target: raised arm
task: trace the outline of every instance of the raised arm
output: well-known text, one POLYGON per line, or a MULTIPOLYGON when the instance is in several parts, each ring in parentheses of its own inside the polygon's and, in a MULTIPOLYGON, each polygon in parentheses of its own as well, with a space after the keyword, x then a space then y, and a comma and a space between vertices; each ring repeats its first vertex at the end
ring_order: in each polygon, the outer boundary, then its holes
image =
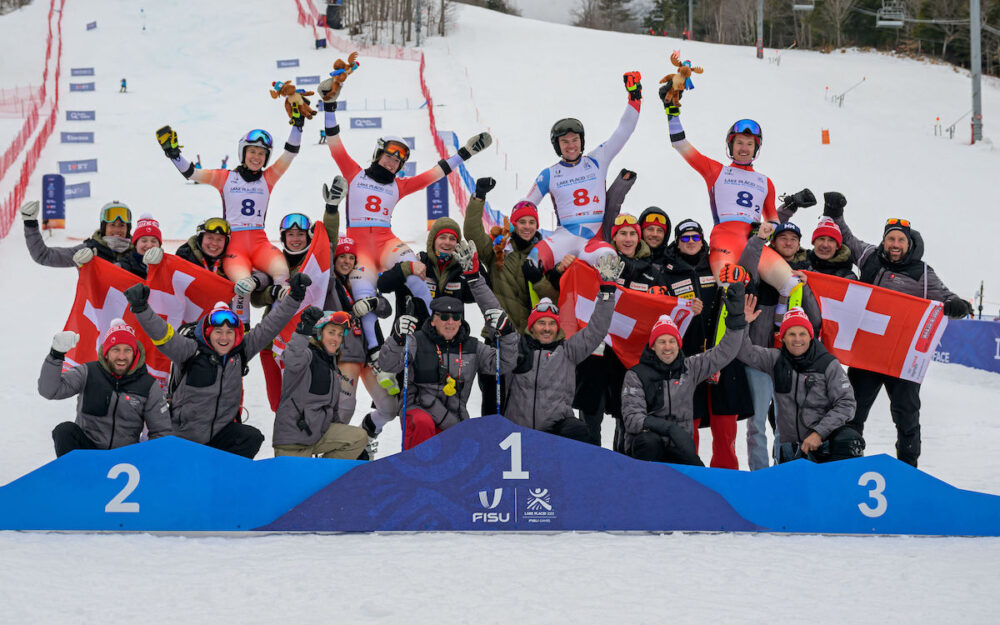
POLYGON ((331 154, 341 172, 348 181, 352 180, 362 169, 348 154, 339 135, 340 130, 336 117, 337 101, 323 103, 324 111, 325 132, 327 139, 327 144, 331 154))
POLYGON ((85 247, 82 243, 71 247, 48 247, 41 235, 37 220, 24 222, 25 241, 31 258, 40 265, 51 267, 74 267, 73 255, 85 247))
POLYGON ((487 181, 491 181, 495 184, 492 178, 480 178, 477 182, 475 195, 471 196, 467 205, 463 225, 463 230, 466 239, 474 244, 479 255, 481 261, 491 268, 496 258, 492 240, 485 230, 483 219, 485 204, 485 192, 479 197, 481 186, 484 191, 487 185, 491 187, 487 181))
POLYGON ((432 168, 414 177, 399 179, 397 183, 399 188, 400 198, 425 188, 434 182, 449 174, 465 161, 477 154, 492 144, 492 136, 487 132, 482 132, 468 139, 464 146, 459 148, 458 152, 447 159, 442 159, 432 168))
POLYGON ((272 165, 264 170, 263 175, 268 187, 272 188, 277 181, 287 170, 291 163, 298 154, 301 142, 301 128, 292 124, 290 131, 289 136, 285 144, 283 153, 272 165))
POLYGON ((691 167, 695 169, 705 180, 708 184, 712 184, 722 169, 722 164, 701 154, 694 146, 689 143, 678 115, 668 116, 668 122, 671 144, 691 167))
POLYGON ((621 207, 627 194, 636 181, 636 173, 623 168, 615 179, 611 186, 607 189, 605 211, 602 227, 602 232, 604 240, 611 241, 611 231, 615 220, 620 213, 621 207))
POLYGON ((81 392, 85 387, 87 375, 87 368, 84 364, 74 367, 62 372, 64 354, 53 351, 44 359, 38 381, 38 393, 46 399, 63 399, 74 396, 81 392))
POLYGON ((625 109, 615 130, 609 138, 590 153, 601 163, 610 162, 622 149, 636 128, 641 106, 641 85, 639 72, 628 72, 623 77, 628 98, 625 109))

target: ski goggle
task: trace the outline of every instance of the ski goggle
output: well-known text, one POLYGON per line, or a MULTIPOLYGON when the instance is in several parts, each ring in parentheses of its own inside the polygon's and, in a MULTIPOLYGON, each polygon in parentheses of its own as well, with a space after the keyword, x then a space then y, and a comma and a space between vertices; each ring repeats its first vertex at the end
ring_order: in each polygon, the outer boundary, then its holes
POLYGON ((443 321, 462 321, 463 317, 463 313, 453 312, 438 312, 434 314, 436 315, 443 321))
POLYGON ((909 228, 911 224, 909 220, 896 218, 891 218, 886 221, 886 225, 893 226, 897 225, 901 226, 905 228, 909 228))
POLYGON ((616 226, 627 225, 634 225, 638 223, 637 218, 632 215, 628 214, 620 214, 615 218, 614 223, 616 226))
POLYGON ((734 123, 732 132, 736 134, 749 134, 758 135, 762 134, 761 129, 759 124, 753 120, 749 119, 742 119, 734 123))
POLYGON ((701 234, 693 234, 691 235, 682 235, 679 237, 682 242, 701 242, 702 238, 701 234))
POLYGON ((387 142, 382 149, 384 153, 397 158, 404 162, 408 159, 410 150, 406 145, 395 142, 387 142))
POLYGON ((204 221, 200 229, 204 232, 208 232, 223 235, 228 237, 231 233, 231 227, 227 220, 222 218, 214 217, 204 221))
POLYGON ((345 327, 345 331, 350 324, 351 316, 347 312, 341 311, 327 311, 317 322, 314 326, 314 329, 318 334, 326 325, 331 324, 345 327))
POLYGON ((667 222, 665 216, 658 214, 653 213, 646 216, 643 225, 647 225, 658 224, 665 226, 667 222))
POLYGON ((280 223, 281 232, 294 227, 304 231, 308 231, 311 224, 310 220, 306 215, 299 213, 292 213, 283 217, 280 223))
POLYGON ((271 136, 267 131, 260 129, 255 129, 246 134, 244 141, 249 144, 260 145, 268 149, 273 148, 273 140, 271 136))
POLYGON ((235 314, 231 310, 221 309, 211 313, 208 320, 208 325, 211 327, 217 327, 227 325, 233 328, 237 328, 241 326, 241 322, 235 314))
POLYGON ((549 301, 547 302, 540 302, 536 305, 535 310, 539 312, 546 313, 551 313, 559 316, 559 308, 554 302, 549 301))
POLYGON ((571 132, 578 134, 582 134, 584 129, 582 123, 578 120, 574 118, 567 118, 558 121, 553 127, 551 131, 551 137, 559 137, 571 132))
POLYGON ((132 221, 132 217, 130 209, 122 205, 113 205, 103 208, 101 215, 101 220, 106 223, 111 223, 115 221, 121 221, 126 224, 130 224, 132 221))

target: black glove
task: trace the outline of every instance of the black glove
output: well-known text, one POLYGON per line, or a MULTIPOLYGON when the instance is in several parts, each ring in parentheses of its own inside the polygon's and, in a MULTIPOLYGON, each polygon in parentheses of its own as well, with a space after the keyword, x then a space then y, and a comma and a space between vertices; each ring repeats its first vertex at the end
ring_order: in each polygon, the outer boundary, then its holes
POLYGON ((784 201, 785 207, 793 212, 800 208, 807 208, 815 205, 817 201, 810 189, 805 188, 800 191, 790 196, 786 196, 784 201))
POLYGON ((538 282, 544 278, 544 274, 540 265, 541 264, 536 264, 529 259, 526 259, 522 265, 522 272, 525 278, 529 283, 533 284, 538 282))
POLYGON ((745 313, 744 309, 745 305, 745 285, 741 282, 737 282, 729 285, 726 289, 724 301, 727 312, 725 323, 728 330, 740 330, 746 326, 745 313))
POLYGON ((289 120, 289 124, 301 130, 304 128, 305 116, 300 113, 300 114, 292 116, 289 120))
POLYGON ((490 177, 477 178, 474 196, 479 199, 485 199, 486 195, 496 186, 496 180, 490 177))
POLYGON ((304 299, 308 286, 312 284, 311 278, 307 274, 300 272, 291 277, 289 284, 290 289, 289 293, 289 297, 299 302, 300 302, 304 299))
MULTIPOLYGON (((679 105, 668 105, 663 101, 671 88, 670 83, 668 83, 661 86, 658 91, 659 98, 662 104, 664 103, 666 113, 669 118, 678 116, 680 111, 679 105)), ((680 99, 681 95, 677 98, 680 99)))
POLYGON ((823 215, 835 219, 842 218, 847 201, 843 194, 835 192, 824 192, 824 210, 823 215))
POLYGON ((148 308, 148 299, 150 290, 148 286, 140 283, 132 286, 125 290, 124 294, 130 305, 130 308, 133 314, 138 314, 144 311, 148 308))
POLYGON ((318 321, 323 317, 324 313, 321 309, 315 306, 309 306, 300 314, 300 321, 296 328, 296 332, 308 336, 312 336, 313 332, 313 328, 318 321))
POLYGON ((643 422, 643 428, 661 436, 670 436, 670 422, 665 418, 653 416, 646 416, 643 422))
POLYGON ((944 302, 944 312, 949 318, 956 319, 962 319, 972 314, 972 306, 968 301, 956 296, 944 302))
POLYGON ((179 146, 176 132, 168 125, 156 130, 156 137, 166 156, 172 160, 178 158, 181 154, 179 146))

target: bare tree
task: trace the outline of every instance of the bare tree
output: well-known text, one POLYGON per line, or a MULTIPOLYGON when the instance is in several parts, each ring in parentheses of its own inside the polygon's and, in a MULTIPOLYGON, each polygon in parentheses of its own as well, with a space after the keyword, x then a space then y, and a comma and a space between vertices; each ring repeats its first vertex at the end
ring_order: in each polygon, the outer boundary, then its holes
POLYGON ((600 0, 578 0, 577 6, 573 11, 574 20, 572 25, 588 28, 598 28, 601 26, 599 9, 600 5, 600 0))
POLYGON ((840 48, 842 44, 842 30, 844 24, 857 4, 857 0, 824 0, 821 11, 823 15, 830 23, 834 27, 836 48, 840 48))

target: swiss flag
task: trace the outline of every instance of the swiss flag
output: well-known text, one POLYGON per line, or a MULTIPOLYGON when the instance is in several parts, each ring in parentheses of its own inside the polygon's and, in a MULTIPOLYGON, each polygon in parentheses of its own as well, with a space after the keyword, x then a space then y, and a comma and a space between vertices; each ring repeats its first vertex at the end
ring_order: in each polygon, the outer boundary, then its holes
MULTIPOLYGON (((690 301, 666 295, 650 294, 618 287, 615 309, 606 342, 610 344, 623 364, 629 368, 638 364, 640 355, 647 343, 652 327, 661 314, 670 314, 683 336, 692 318, 690 301)), ((560 324, 568 338, 587 325, 594 308, 600 286, 599 277, 594 269, 582 261, 574 261, 560 279, 560 324)))
POLYGON ((923 299, 867 284, 815 272, 807 272, 808 283, 816 297, 823 317, 821 336, 824 346, 845 365, 873 371, 916 382, 922 382, 937 345, 947 326, 948 320, 943 311, 943 303, 923 299))
POLYGON ((329 238, 324 227, 314 227, 311 245, 299 268, 300 272, 309 275, 312 281, 300 306, 298 311, 289 323, 274 340, 271 348, 276 360, 283 369, 283 362, 281 356, 300 319, 301 311, 310 306, 316 306, 322 309, 325 302, 328 288, 332 257, 329 238))

